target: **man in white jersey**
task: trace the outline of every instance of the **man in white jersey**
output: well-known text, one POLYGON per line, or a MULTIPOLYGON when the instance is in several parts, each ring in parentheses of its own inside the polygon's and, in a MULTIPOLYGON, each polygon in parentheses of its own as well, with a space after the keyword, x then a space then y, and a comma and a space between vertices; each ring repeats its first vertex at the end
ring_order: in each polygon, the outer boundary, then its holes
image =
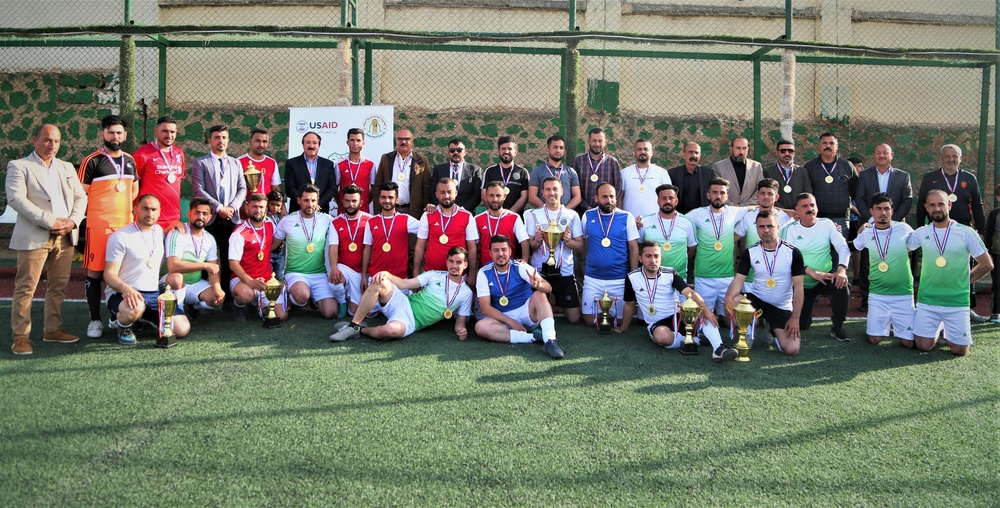
POLYGON ((205 233, 204 229, 212 213, 211 203, 205 198, 195 197, 190 202, 187 226, 181 225, 182 230, 171 230, 166 239, 166 257, 168 272, 160 282, 170 286, 177 296, 179 306, 185 309, 192 319, 196 318, 197 309, 208 310, 215 310, 222 306, 225 295, 221 286, 220 269, 217 245, 213 236, 205 233), (207 275, 206 280, 201 277, 203 270, 207 275))
POLYGON ((677 186, 670 184, 663 184, 656 188, 657 202, 659 209, 658 213, 642 217, 641 226, 639 230, 640 240, 652 240, 661 246, 661 265, 673 268, 683 280, 688 281, 688 260, 693 257, 697 244, 694 227, 687 217, 677 211, 680 190, 677 186))
MULTIPOLYGON (((106 258, 106 263, 103 277, 107 286, 106 293, 107 307, 112 316, 108 327, 118 330, 119 343, 126 345, 135 345, 136 339, 131 327, 133 323, 141 319, 155 323, 159 323, 158 302, 158 290, 159 272, 164 253, 163 231, 157 223, 160 209, 159 199, 150 193, 138 197, 134 211, 135 222, 117 230, 109 237, 106 258)), ((190 332, 190 323, 179 305, 172 321, 172 328, 177 337, 184 337, 190 332)))
POLYGON ((326 257, 327 236, 332 219, 329 214, 319 211, 319 188, 311 184, 305 184, 300 190, 298 200, 299 210, 283 217, 275 230, 274 239, 285 242, 286 250, 286 269, 285 278, 288 291, 289 303, 303 307, 311 297, 324 317, 331 318, 338 313, 338 298, 334 291, 336 288, 329 283, 325 265, 326 257))
POLYGON ((476 332, 480 337, 490 341, 514 344, 544 342, 543 350, 555 360, 566 356, 557 342, 552 310, 546 295, 551 292, 551 286, 539 275, 538 271, 511 258, 512 251, 510 240, 501 234, 490 238, 492 262, 484 265, 477 275, 476 290, 478 301, 476 332))
POLYGON ((613 310, 616 318, 621 317, 624 303, 621 299, 624 295, 624 279, 628 272, 638 267, 638 232, 635 219, 631 213, 616 208, 616 192, 612 185, 605 183, 598 186, 597 193, 597 207, 586 211, 582 218, 583 237, 587 239, 587 255, 582 296, 582 311, 584 324, 594 327, 598 311, 596 301, 601 298, 606 289, 610 297, 619 299, 613 310))
POLYGON ((328 241, 329 283, 341 286, 340 292, 345 293, 349 300, 346 306, 341 303, 338 317, 345 317, 348 309, 353 316, 362 297, 361 271, 363 262, 364 232, 371 215, 360 210, 360 206, 366 206, 367 201, 362 198, 363 193, 358 186, 351 184, 341 189, 342 213, 332 221, 328 241))
MULTIPOLYGON (((800 352, 800 329, 799 324, 803 306, 805 265, 801 251, 790 244, 778 239, 778 217, 772 209, 757 213, 755 224, 756 234, 760 239, 742 252, 736 274, 727 291, 726 300, 733 309, 741 300, 741 292, 745 292, 753 307, 761 311, 761 317, 766 323, 775 338, 778 349, 787 355, 794 356, 800 352), (747 283, 751 274, 754 280, 747 283)), ((752 334, 747 340, 752 345, 754 338, 752 334)))
POLYGON ((853 242, 858 251, 867 248, 869 265, 860 269, 869 272, 869 303, 866 334, 869 343, 875 345, 888 338, 891 326, 893 334, 905 347, 914 348, 913 333, 913 322, 915 310, 913 300, 913 280, 907 244, 914 231, 907 223, 893 220, 893 203, 887 193, 879 192, 866 197, 866 209, 874 221, 874 228, 864 223, 853 242))
MULTIPOLYGON (((770 178, 763 178, 757 185, 757 197, 759 208, 750 210, 735 227, 736 241, 738 245, 744 245, 748 247, 758 242, 760 238, 757 233, 756 220, 759 213, 763 211, 770 211, 777 217, 778 225, 776 232, 793 220, 786 212, 775 207, 776 201, 779 195, 779 182, 770 178), (739 242, 745 237, 746 242, 739 242)), ((744 290, 749 291, 754 278, 753 273, 748 273, 744 290)), ((765 336, 769 332, 769 328, 764 328, 765 336)))
POLYGON ((917 229, 908 241, 908 248, 922 247, 922 264, 913 332, 916 348, 922 351, 930 351, 935 346, 938 328, 943 324, 945 337, 952 353, 959 356, 967 355, 972 345, 968 286, 983 277, 993 269, 992 258, 975 229, 950 219, 949 212, 951 205, 947 192, 936 189, 928 192, 924 200, 924 205, 932 222, 917 229), (970 270, 968 258, 974 257, 978 264, 970 270))
POLYGON ((652 144, 647 140, 640 138, 634 143, 634 151, 635 163, 621 170, 622 192, 620 198, 622 208, 637 217, 651 214, 656 212, 656 205, 653 194, 656 188, 662 185, 671 183, 671 179, 666 169, 650 162, 650 158, 652 154, 652 144))
POLYGON ((613 329, 615 333, 626 333, 638 307, 639 316, 646 323, 649 336, 656 344, 669 349, 679 348, 682 343, 686 325, 680 320, 678 305, 682 300, 681 295, 702 306, 702 313, 704 321, 700 327, 713 347, 712 361, 718 363, 735 359, 738 355, 737 350, 723 346, 716 316, 706 307, 703 299, 687 285, 683 278, 672 268, 660 266, 662 246, 653 240, 644 240, 639 245, 641 267, 629 273, 625 281, 624 316, 619 326, 613 329))
POLYGON ((459 340, 467 339, 467 320, 472 310, 473 294, 471 289, 465 282, 463 275, 468 263, 468 251, 461 247, 452 247, 447 258, 447 271, 425 271, 415 278, 401 279, 385 271, 376 273, 358 305, 352 322, 339 322, 335 327, 336 332, 329 337, 330 342, 339 342, 365 335, 377 340, 391 340, 404 338, 443 319, 449 319, 455 316, 455 333, 459 340), (387 317, 387 324, 370 328, 362 321, 363 317, 375 308, 377 303, 381 305, 381 312, 387 317), (423 288, 417 293, 406 295, 401 290, 415 290, 423 288))
POLYGON ((780 230, 780 238, 799 249, 802 253, 805 265, 804 292, 804 301, 799 323, 801 331, 808 330, 812 323, 812 315, 813 307, 818 296, 824 294, 829 295, 832 308, 832 320, 831 336, 842 342, 849 342, 851 339, 843 327, 846 317, 850 296, 850 288, 846 272, 847 264, 850 258, 850 250, 843 235, 838 231, 836 223, 832 219, 818 217, 819 212, 813 194, 803 193, 797 197, 795 210, 798 220, 789 224, 780 230), (831 254, 831 245, 837 256, 835 261, 831 254))
POLYGON ((572 324, 579 323, 581 316, 580 296, 574 273, 575 260, 574 251, 582 251, 584 247, 580 217, 572 210, 566 208, 561 204, 562 192, 561 181, 556 177, 546 177, 542 182, 542 191, 547 205, 529 210, 525 213, 526 229, 534 235, 528 240, 532 251, 530 263, 550 285, 556 306, 561 307, 567 320, 572 324), (544 231, 553 220, 563 234, 554 254, 555 266, 547 265, 550 254, 544 231))

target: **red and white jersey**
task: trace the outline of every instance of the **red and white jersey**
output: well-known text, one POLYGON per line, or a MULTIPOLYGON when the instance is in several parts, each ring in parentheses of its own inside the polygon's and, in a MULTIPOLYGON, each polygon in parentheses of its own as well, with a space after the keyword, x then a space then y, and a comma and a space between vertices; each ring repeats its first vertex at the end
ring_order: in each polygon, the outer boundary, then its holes
POLYGON ((343 214, 338 215, 332 222, 330 226, 331 231, 327 234, 328 245, 338 245, 338 263, 342 264, 359 273, 361 273, 364 242, 364 232, 371 215, 364 212, 359 212, 358 217, 352 219, 343 214))
POLYGON ((470 212, 458 206, 453 206, 453 212, 450 216, 444 214, 440 207, 429 213, 424 213, 420 220, 420 228, 417 234, 418 238, 427 240, 424 257, 424 264, 423 271, 442 270, 447 270, 447 253, 453 246, 467 247, 467 241, 477 241, 479 237, 474 218, 470 212))
POLYGON ((166 228, 173 222, 181 219, 180 203, 181 183, 186 176, 185 155, 180 147, 174 146, 162 151, 157 142, 153 141, 141 147, 133 155, 139 187, 137 197, 147 194, 154 194, 160 201, 161 211, 158 223, 162 228, 166 228))
MULTIPOLYGON (((249 277, 254 278, 262 278, 267 281, 272 277, 271 250, 275 229, 274 223, 265 219, 261 228, 255 228, 251 221, 244 221, 235 229, 229 239, 229 250, 228 254, 229 260, 237 260, 249 277)), ((237 276, 233 274, 233 279, 237 276)))
POLYGON ((367 159, 362 156, 360 163, 352 163, 348 157, 338 163, 336 169, 336 180, 338 187, 338 196, 342 196, 345 188, 353 184, 361 189, 361 203, 365 204, 370 202, 371 187, 374 183, 375 175, 375 167, 373 161, 367 159))
POLYGON ((239 157, 238 160, 242 167, 244 172, 248 169, 251 161, 255 169, 262 172, 261 182, 257 190, 247 189, 247 197, 255 192, 260 193, 266 196, 272 189, 272 188, 281 184, 281 179, 279 174, 276 160, 270 157, 265 155, 262 160, 253 159, 248 153, 239 157))
POLYGON ((504 235, 512 241, 511 249, 512 253, 517 252, 519 243, 529 239, 524 222, 519 215, 504 209, 498 219, 489 215, 489 209, 475 216, 475 222, 479 237, 479 266, 483 265, 491 259, 490 250, 490 238, 496 234, 504 235))

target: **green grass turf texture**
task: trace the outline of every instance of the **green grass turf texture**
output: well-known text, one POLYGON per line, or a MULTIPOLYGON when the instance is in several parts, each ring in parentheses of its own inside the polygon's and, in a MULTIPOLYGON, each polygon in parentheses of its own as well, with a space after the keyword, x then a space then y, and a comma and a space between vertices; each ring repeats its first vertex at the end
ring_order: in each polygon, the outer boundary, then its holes
MULTIPOLYGON (((209 506, 213 505, 422 506, 766 505, 771 506, 996 506, 998 489, 998 370, 1000 326, 975 325, 976 344, 969 357, 957 358, 941 348, 923 354, 891 344, 871 346, 863 341, 863 321, 846 325, 854 341, 845 345, 829 337, 829 322, 820 322, 806 334, 801 355, 791 359, 758 344, 749 363, 712 364, 708 348, 691 357, 653 346, 640 325, 623 335, 599 336, 593 329, 556 322, 567 360, 551 361, 536 344, 513 346, 454 338, 451 323, 442 323, 402 341, 380 343, 364 338, 334 345, 327 341, 333 322, 305 312, 275 331, 262 329, 257 322, 233 323, 227 313, 202 318, 191 335, 170 351, 155 349, 150 330, 140 335, 138 347, 119 346, 107 331, 103 340, 82 339, 77 345, 46 344, 34 339, 35 355, 21 358, 10 354, 10 329, 1 330, 0 383, 4 399, 0 422, 0 506, 209 506)), ((68 329, 81 333, 87 320, 83 303, 66 305, 68 329)), ((40 327, 42 304, 35 303, 35 324, 40 327)), ((0 315, 9 316, 10 301, 0 303, 0 315)))

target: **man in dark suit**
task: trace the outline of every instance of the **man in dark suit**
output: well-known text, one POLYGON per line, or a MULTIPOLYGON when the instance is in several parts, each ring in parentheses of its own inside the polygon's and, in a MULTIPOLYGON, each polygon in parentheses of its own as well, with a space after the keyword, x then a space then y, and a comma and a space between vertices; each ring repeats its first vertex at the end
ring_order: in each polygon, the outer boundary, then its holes
POLYGON ((450 178, 459 182, 455 203, 475 215, 475 211, 481 202, 482 180, 482 167, 464 161, 466 150, 463 142, 457 138, 449 141, 448 150, 449 162, 434 167, 428 193, 430 197, 430 204, 425 208, 425 212, 431 212, 438 203, 435 193, 436 182, 443 178, 450 178))
POLYGON ((764 176, 775 180, 779 182, 779 196, 774 206, 788 210, 794 210, 796 203, 796 196, 803 193, 814 193, 808 173, 794 163, 795 146, 793 142, 788 140, 780 140, 775 147, 775 154, 778 162, 764 167, 764 176))
POLYGON ((681 213, 687 213, 691 210, 710 205, 708 197, 709 181, 716 177, 714 170, 708 166, 700 165, 701 151, 700 145, 695 142, 688 142, 683 151, 685 164, 667 170, 672 184, 680 188, 676 209, 681 213))
POLYGON ((854 166, 845 158, 838 155, 839 144, 835 135, 829 132, 824 132, 819 139, 819 155, 805 164, 804 168, 809 176, 818 208, 818 217, 830 219, 840 226, 842 234, 846 238, 849 234, 849 228, 848 219, 853 198, 856 192, 858 173, 854 166))
MULTIPOLYGON (((336 199, 336 179, 334 163, 329 159, 319 156, 319 151, 321 144, 321 137, 313 131, 309 131, 302 137, 303 154, 286 160, 284 173, 286 194, 290 200, 289 213, 293 213, 300 209, 297 199, 300 195, 300 188, 306 184, 312 184, 320 188, 319 205, 321 212, 331 213, 331 202, 336 199)), ((336 208, 335 202, 332 207, 336 208)))
MULTIPOLYGON (((903 222, 912 205, 912 189, 910 175, 905 171, 892 167, 893 152, 891 147, 886 144, 879 144, 874 150, 875 166, 862 171, 859 175, 855 201, 859 214, 859 220, 861 224, 868 223, 872 217, 870 200, 876 193, 886 193, 890 197, 893 209, 892 222, 903 222)), ((861 253, 859 285, 862 298, 859 310, 866 312, 868 305, 869 281, 869 249, 864 249, 861 253)))
MULTIPOLYGON (((432 180, 431 176, 432 168, 427 158, 413 151, 414 134, 408 128, 401 128, 396 133, 396 150, 383 155, 379 163, 373 188, 378 188, 384 182, 392 181, 399 185, 397 211, 408 214, 418 219, 422 216, 430 199, 428 193, 432 180)), ((373 202, 378 210, 377 193, 372 193, 373 202)))

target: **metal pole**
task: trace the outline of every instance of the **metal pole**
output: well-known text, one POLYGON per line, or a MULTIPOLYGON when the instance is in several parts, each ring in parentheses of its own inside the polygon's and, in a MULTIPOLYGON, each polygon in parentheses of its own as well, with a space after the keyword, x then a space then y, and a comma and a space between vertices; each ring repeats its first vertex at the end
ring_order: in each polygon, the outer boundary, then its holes
POLYGON ((577 1, 575 0, 569 0, 569 31, 574 31, 576 28, 576 23, 577 1))
POLYGON ((785 5, 785 40, 792 40, 792 20, 793 16, 792 7, 792 0, 786 0, 785 5))
POLYGON ((753 61, 753 81, 754 79, 753 98, 754 110, 753 114, 754 148, 753 156, 758 160, 761 160, 764 153, 761 137, 762 121, 761 117, 762 113, 761 88, 761 63, 758 58, 753 61))
POLYGON ((166 116, 166 111, 167 75, 167 47, 162 45, 159 47, 158 70, 158 116, 166 116))
POLYGON ((981 95, 981 113, 979 131, 979 141, 977 177, 979 181, 982 195, 987 195, 982 192, 985 187, 985 177, 988 137, 989 106, 990 100, 991 66, 983 66, 982 86, 981 95))
POLYGON ((367 41, 364 43, 365 55, 364 86, 365 94, 365 104, 369 105, 373 104, 373 66, 372 43, 367 41))
POLYGON ((567 73, 568 57, 568 47, 561 57, 560 71, 561 69, 560 84, 561 89, 560 92, 559 117, 560 126, 562 126, 558 132, 562 135, 565 131, 565 123, 567 115, 567 89, 568 85, 567 81, 568 71, 567 73))
POLYGON ((131 21, 131 0, 124 0, 124 23, 127 24, 131 21))
MULTIPOLYGON (((1000 182, 1000 127, 1000 97, 1000 83, 994 83, 994 181, 994 187, 1000 182)), ((995 19, 996 41, 996 48, 1000 50, 1000 0, 997 0, 996 4, 995 19)), ((994 73, 997 78, 1000 78, 1000 70, 994 73)), ((1000 202, 994 199, 994 207, 1000 202)), ((996 63, 994 67, 996 71, 996 63)))

